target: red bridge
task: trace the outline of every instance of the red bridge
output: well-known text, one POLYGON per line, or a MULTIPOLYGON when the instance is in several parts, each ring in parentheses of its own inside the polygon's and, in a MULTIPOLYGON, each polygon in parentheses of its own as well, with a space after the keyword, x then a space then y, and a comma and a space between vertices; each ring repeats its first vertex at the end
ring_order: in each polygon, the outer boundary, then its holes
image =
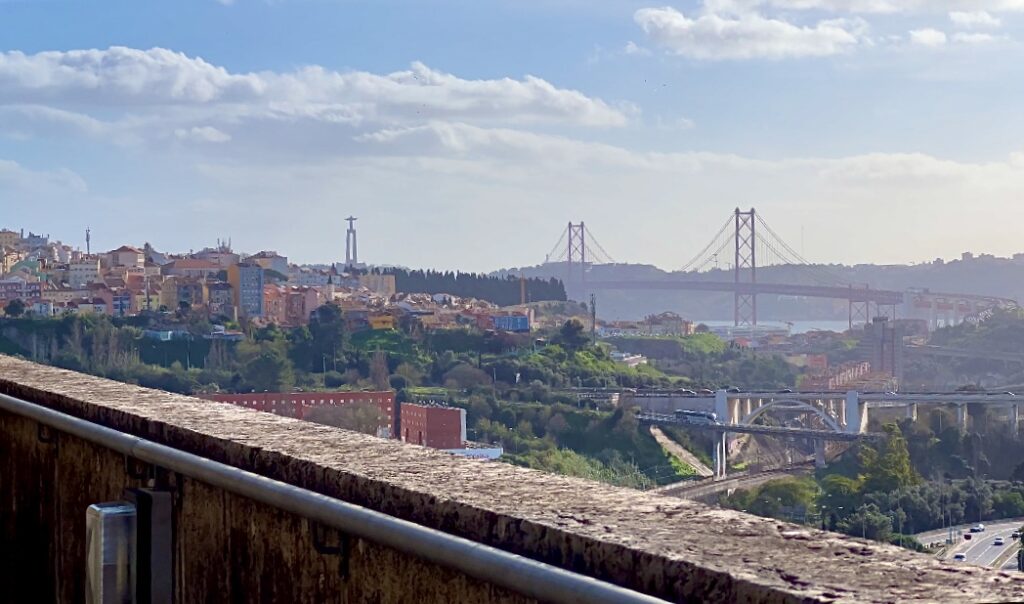
POLYGON ((737 208, 708 245, 680 270, 685 276, 661 280, 625 280, 605 281, 587 279, 591 265, 615 263, 583 224, 569 224, 545 263, 565 263, 565 285, 589 292, 615 290, 665 290, 719 292, 732 292, 734 296, 734 317, 736 327, 757 325, 757 295, 772 295, 843 300, 848 301, 850 328, 857 322, 867 322, 874 316, 870 305, 875 304, 875 313, 895 317, 897 306, 904 305, 908 312, 927 316, 930 328, 980 318, 998 308, 1017 308, 1016 300, 986 295, 931 292, 925 288, 900 291, 878 289, 847 283, 826 267, 809 263, 778 236, 753 208, 745 212, 737 208), (816 285, 773 283, 758 280, 758 269, 766 265, 806 266, 816 285), (711 265, 717 265, 719 257, 731 259, 732 281, 703 280, 700 272, 711 265))

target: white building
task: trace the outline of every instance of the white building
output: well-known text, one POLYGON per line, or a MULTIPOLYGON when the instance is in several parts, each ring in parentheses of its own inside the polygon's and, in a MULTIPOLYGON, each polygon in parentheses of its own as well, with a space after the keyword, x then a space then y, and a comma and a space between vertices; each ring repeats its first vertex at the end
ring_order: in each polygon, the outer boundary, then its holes
POLYGON ((135 266, 144 266, 145 258, 144 252, 134 247, 126 245, 107 253, 108 260, 110 267, 117 267, 122 266, 126 267, 135 266))
POLYGON ((100 261, 98 257, 86 257, 68 264, 68 284, 73 288, 80 288, 90 283, 97 282, 100 280, 100 261))
POLYGON ((288 275, 289 267, 287 257, 282 256, 273 251, 262 251, 247 258, 246 262, 257 264, 263 268, 275 271, 283 275, 288 275))
POLYGON ((303 267, 292 266, 288 274, 288 281, 289 285, 316 287, 322 287, 328 285, 329 273, 318 271, 303 267))

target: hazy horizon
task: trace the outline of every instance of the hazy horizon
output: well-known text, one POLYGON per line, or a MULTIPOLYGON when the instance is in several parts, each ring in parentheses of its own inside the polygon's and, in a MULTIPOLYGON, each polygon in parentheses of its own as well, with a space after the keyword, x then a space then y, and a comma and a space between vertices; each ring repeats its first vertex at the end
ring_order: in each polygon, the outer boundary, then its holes
POLYGON ((94 250, 148 241, 161 250, 188 251, 231 237, 237 249, 280 251, 299 263, 331 262, 344 256, 344 215, 358 215, 361 261, 480 272, 541 263, 568 222, 584 220, 613 259, 674 270, 699 251, 735 207, 755 207, 791 245, 813 262, 898 264, 957 258, 963 251, 1009 256, 1022 250, 1015 226, 1024 215, 1015 197, 1024 187, 1024 121, 1016 101, 1022 90, 1024 5, 993 1, 705 0, 701 2, 539 3, 276 2, 195 0, 170 6, 56 1, 0 3, 0 189, 4 227, 45 232, 84 248, 84 228, 92 227, 94 250))

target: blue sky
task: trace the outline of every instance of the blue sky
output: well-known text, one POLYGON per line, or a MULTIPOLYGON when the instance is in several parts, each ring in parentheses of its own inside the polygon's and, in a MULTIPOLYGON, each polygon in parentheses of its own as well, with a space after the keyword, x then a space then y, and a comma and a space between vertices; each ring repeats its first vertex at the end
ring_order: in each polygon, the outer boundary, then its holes
POLYGON ((364 261, 480 270, 539 263, 569 220, 584 220, 614 259, 677 268, 698 250, 735 206, 756 206, 776 229, 814 261, 907 262, 954 256, 967 249, 1004 255, 1024 250, 1018 235, 1024 186, 1024 31, 1024 0, 706 0, 674 3, 583 1, 434 2, 295 0, 186 1, 171 3, 0 0, 0 223, 43 232, 81 246, 86 224, 99 248, 149 241, 161 249, 189 250, 228 236, 243 250, 275 249, 300 262, 330 262, 343 256, 343 216, 358 215, 364 261))

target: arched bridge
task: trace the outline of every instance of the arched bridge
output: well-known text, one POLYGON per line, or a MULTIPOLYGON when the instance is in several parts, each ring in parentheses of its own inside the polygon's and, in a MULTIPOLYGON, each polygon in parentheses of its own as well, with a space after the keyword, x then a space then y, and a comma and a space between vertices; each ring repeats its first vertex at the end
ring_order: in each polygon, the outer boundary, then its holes
POLYGON ((824 442, 829 441, 852 441, 878 438, 883 435, 867 432, 870 409, 896 408, 904 410, 907 417, 916 418, 919 406, 946 406, 955 409, 958 427, 965 430, 969 422, 967 404, 988 406, 1005 412, 1011 430, 1016 433, 1020 418, 1020 407, 1024 399, 1011 393, 981 393, 959 392, 946 393, 798 392, 729 392, 720 389, 713 397, 678 397, 679 409, 714 409, 718 423, 696 423, 686 416, 672 413, 641 412, 637 418, 642 422, 664 425, 684 425, 689 428, 717 432, 715 455, 715 476, 725 476, 729 435, 744 434, 761 434, 779 437, 810 439, 814 442, 819 465, 824 463, 824 442), (759 425, 757 421, 772 411, 796 412, 819 418, 826 429, 759 425))

